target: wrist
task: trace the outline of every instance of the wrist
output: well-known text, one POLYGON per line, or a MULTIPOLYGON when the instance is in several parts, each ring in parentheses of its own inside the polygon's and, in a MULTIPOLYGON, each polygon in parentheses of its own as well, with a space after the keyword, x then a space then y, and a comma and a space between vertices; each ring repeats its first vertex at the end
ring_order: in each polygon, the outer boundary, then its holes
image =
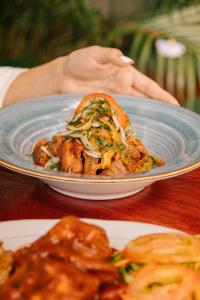
POLYGON ((63 73, 63 69, 62 65, 63 61, 63 57, 60 57, 53 60, 49 63, 49 73, 51 78, 53 78, 49 81, 53 83, 54 94, 58 94, 62 93, 62 89, 63 73))
POLYGON ((70 72, 69 74, 68 67, 68 56, 61 56, 53 61, 55 65, 54 64, 53 70, 54 68, 54 75, 53 75, 56 81, 57 91, 59 93, 63 93, 70 92, 70 88, 68 91, 68 85, 70 85, 71 79, 70 72))

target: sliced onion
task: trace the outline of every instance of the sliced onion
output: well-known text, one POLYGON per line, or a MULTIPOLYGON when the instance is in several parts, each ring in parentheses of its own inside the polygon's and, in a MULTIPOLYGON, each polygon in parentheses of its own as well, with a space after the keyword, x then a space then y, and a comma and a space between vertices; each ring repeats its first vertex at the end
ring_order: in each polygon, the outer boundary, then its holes
POLYGON ((111 109, 111 111, 113 119, 115 125, 117 130, 120 128, 120 125, 115 113, 113 109, 111 109))
POLYGON ((121 139, 124 145, 128 147, 129 146, 127 142, 126 141, 126 136, 123 128, 122 127, 121 125, 120 128, 121 139))
POLYGON ((76 133, 72 134, 74 133, 68 135, 73 138, 81 138, 82 136, 82 134, 74 134, 76 133))
POLYGON ((90 156, 96 158, 101 158, 101 153, 97 151, 94 150, 92 151, 85 150, 85 153, 90 156))
POLYGON ((92 145, 86 136, 82 135, 80 138, 82 142, 86 148, 87 149, 90 151, 95 151, 94 147, 92 145))
POLYGON ((79 112, 78 114, 73 117, 72 121, 74 122, 78 120, 81 115, 82 112, 79 112))
POLYGON ((92 126, 93 127, 100 127, 102 125, 97 121, 93 121, 92 126))
POLYGON ((48 168, 49 169, 50 168, 52 164, 56 164, 60 161, 58 157, 53 157, 49 160, 48 160, 44 167, 44 168, 48 168))
POLYGON ((125 141, 127 140, 125 131, 126 129, 126 133, 128 130, 132 130, 130 132, 134 134, 134 131, 132 127, 130 125, 127 130, 127 127, 124 131, 124 128, 120 125, 115 113, 113 109, 111 109, 113 120, 117 130, 119 129, 120 131, 121 138, 123 143, 125 146, 129 146, 127 142, 125 141))
POLYGON ((126 132, 125 130, 127 136, 129 136, 131 134, 133 136, 135 136, 135 132, 133 127, 132 126, 128 126, 130 127, 126 128, 126 132))
POLYGON ((95 151, 94 147, 93 146, 85 135, 81 134, 70 134, 69 136, 73 138, 80 138, 80 139, 84 145, 87 150, 91 151, 95 151))
POLYGON ((73 130, 67 130, 69 131, 65 131, 57 133, 56 136, 64 136, 69 135, 75 131, 73 130))
POLYGON ((48 150, 45 146, 42 146, 40 147, 42 151, 50 157, 52 158, 53 156, 48 150))
POLYGON ((126 141, 126 135, 123 127, 120 125, 115 113, 113 110, 113 109, 111 110, 112 114, 113 120, 117 130, 120 130, 121 139, 124 145, 127 146, 128 146, 127 142, 126 141))
POLYGON ((76 127, 69 125, 68 125, 67 129, 73 130, 74 131, 78 131, 88 129, 91 127, 93 116, 92 116, 88 122, 82 126, 80 127, 76 127))

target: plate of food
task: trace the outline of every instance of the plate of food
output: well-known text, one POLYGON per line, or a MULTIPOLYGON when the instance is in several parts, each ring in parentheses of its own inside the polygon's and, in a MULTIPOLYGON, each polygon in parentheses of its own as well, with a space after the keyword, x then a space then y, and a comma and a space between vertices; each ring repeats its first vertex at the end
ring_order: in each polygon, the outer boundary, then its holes
POLYGON ((20 103, 8 106, 0 111, 0 165, 20 173, 39 178, 55 190, 64 194, 79 198, 95 200, 103 200, 119 198, 134 194, 156 181, 176 176, 197 168, 200 164, 200 134, 199 130, 200 116, 183 108, 153 100, 121 95, 109 95, 101 93, 86 95, 57 95, 24 101, 20 103))
POLYGON ((151 224, 125 221, 109 221, 90 219, 79 219, 74 216, 66 216, 59 220, 29 220, 0 222, 1 241, 0 248, 0 299, 4 300, 11 299, 63 299, 90 300, 95 299, 126 300, 130 299, 139 300, 172 300, 199 299, 200 285, 200 241, 199 236, 194 236, 164 227, 151 224))

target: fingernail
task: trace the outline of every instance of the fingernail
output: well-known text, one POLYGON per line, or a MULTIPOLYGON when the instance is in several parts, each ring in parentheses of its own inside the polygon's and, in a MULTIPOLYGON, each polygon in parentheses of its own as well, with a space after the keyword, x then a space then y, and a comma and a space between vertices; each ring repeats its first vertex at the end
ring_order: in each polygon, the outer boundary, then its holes
POLYGON ((134 62, 132 59, 126 56, 122 56, 120 57, 123 62, 126 63, 133 64, 134 62))

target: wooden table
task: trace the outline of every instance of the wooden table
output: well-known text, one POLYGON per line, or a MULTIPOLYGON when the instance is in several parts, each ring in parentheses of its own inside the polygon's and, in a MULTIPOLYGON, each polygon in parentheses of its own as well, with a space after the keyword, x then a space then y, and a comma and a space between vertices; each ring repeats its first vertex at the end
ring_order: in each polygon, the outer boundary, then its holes
POLYGON ((68 214, 72 214, 81 217, 104 219, 114 219, 138 221, 157 224, 182 230, 191 233, 200 233, 200 172, 200 168, 186 174, 167 180, 154 183, 138 194, 117 200, 101 201, 81 200, 60 194, 51 189, 40 180, 12 172, 4 168, 0 168, 0 221, 20 219, 58 218, 68 214))

